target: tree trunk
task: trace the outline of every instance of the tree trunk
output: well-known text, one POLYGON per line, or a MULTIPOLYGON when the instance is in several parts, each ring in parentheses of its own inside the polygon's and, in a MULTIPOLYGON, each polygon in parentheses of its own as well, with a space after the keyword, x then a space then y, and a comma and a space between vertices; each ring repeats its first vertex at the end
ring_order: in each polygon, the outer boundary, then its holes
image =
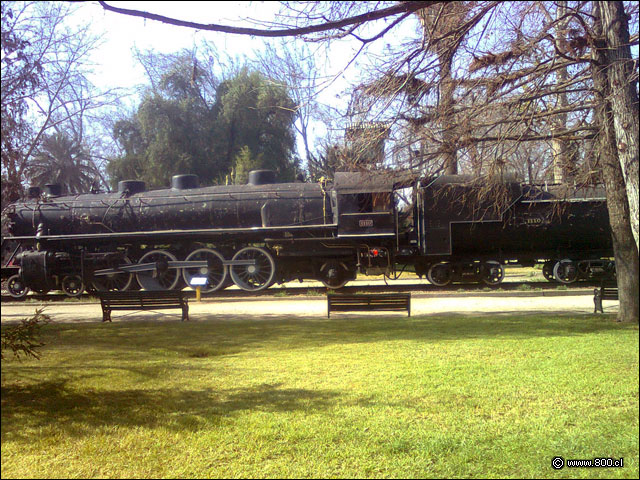
POLYGON ((454 116, 454 99, 455 83, 452 77, 451 68, 453 59, 449 52, 439 57, 440 66, 439 103, 439 115, 441 120, 442 136, 442 154, 444 174, 451 175, 458 174, 457 155, 457 151, 456 144, 458 140, 456 132, 456 120, 454 116))
POLYGON ((622 173, 625 183, 631 218, 631 226, 637 250, 638 248, 639 208, 639 168, 638 161, 639 155, 638 136, 639 132, 638 109, 638 98, 634 81, 634 62, 631 55, 628 21, 622 1, 600 1, 599 4, 603 33, 606 43, 606 51, 602 54, 607 56, 607 74, 616 145, 622 173))
MULTIPOLYGON (((553 155, 553 169, 554 181, 557 183, 569 183, 572 179, 569 173, 569 141, 561 135, 567 130, 568 113, 564 112, 556 115, 554 121, 553 138, 551 143, 553 155)), ((566 32, 568 20, 567 19, 567 1, 559 1, 557 7, 556 18, 558 22, 556 29, 556 37, 557 47, 563 54, 567 52, 566 32)), ((562 110, 567 109, 569 105, 567 94, 563 91, 566 87, 568 76, 567 67, 557 69, 556 76, 556 83, 560 92, 557 94, 558 102, 558 107, 562 110)))
POLYGON ((598 135, 600 157, 606 193, 613 243, 620 303, 618 321, 629 322, 638 322, 639 314, 639 282, 638 249, 633 237, 627 192, 616 143, 615 124, 615 114, 610 101, 611 95, 609 72, 609 62, 606 43, 602 39, 603 29, 600 20, 598 1, 594 5, 594 30, 597 44, 593 51, 592 75, 599 105, 596 112, 596 118, 600 128, 598 135))

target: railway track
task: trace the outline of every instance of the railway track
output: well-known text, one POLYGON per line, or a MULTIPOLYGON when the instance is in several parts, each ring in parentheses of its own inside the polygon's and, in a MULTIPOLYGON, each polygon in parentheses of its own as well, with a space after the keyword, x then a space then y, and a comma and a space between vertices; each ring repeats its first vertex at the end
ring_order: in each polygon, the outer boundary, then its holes
MULTIPOLYGON (((472 294, 492 292, 555 291, 561 292, 578 289, 589 289, 600 284, 598 280, 589 280, 577 282, 568 286, 562 284, 545 281, 506 281, 496 287, 488 287, 484 284, 472 283, 460 283, 452 284, 446 287, 438 287, 425 282, 407 283, 399 283, 378 281, 374 284, 366 281, 359 285, 357 281, 340 289, 339 293, 368 293, 401 292, 435 294, 468 293, 472 294)), ((289 283, 283 286, 276 286, 256 292, 248 292, 235 288, 230 288, 207 294, 202 294, 202 299, 215 298, 246 298, 261 297, 259 298, 298 296, 314 296, 325 295, 329 289, 317 282, 306 282, 302 284, 289 283)), ((21 299, 16 299, 2 291, 1 302, 22 302, 26 300, 48 301, 55 302, 69 300, 69 297, 60 292, 51 292, 45 295, 32 293, 21 299)), ((196 292, 187 288, 189 298, 196 298, 196 292)), ((78 299, 89 299, 91 295, 84 292, 78 299)))

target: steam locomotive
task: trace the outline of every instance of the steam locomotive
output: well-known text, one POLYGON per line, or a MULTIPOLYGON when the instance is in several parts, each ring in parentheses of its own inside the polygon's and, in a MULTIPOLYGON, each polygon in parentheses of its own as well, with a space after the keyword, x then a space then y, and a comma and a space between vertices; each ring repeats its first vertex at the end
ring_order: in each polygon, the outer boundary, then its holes
POLYGON ((202 293, 214 292, 233 284, 245 291, 254 292, 291 280, 316 279, 332 290, 342 287, 359 273, 397 278, 402 271, 414 271, 439 287, 470 277, 493 287, 503 281, 506 263, 543 264, 545 278, 565 283, 612 270, 612 246, 606 204, 601 190, 593 189, 565 192, 503 180, 482 187, 466 176, 417 177, 408 173, 337 172, 333 180, 314 183, 278 183, 274 171, 260 170, 250 172, 248 185, 200 187, 196 175, 174 175, 171 188, 147 191, 143 181, 120 181, 117 192, 63 195, 58 185, 29 189, 29 197, 6 208, 2 215, 9 233, 3 240, 3 249, 12 244, 2 270, 11 296, 22 297, 30 290, 43 293, 56 288, 73 297, 86 290, 171 290, 204 282, 202 293))

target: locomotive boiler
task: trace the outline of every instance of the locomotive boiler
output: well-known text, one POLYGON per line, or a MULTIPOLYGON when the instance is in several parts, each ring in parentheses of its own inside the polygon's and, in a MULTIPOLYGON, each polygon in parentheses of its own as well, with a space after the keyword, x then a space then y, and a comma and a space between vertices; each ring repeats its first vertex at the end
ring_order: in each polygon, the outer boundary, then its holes
POLYGON ((492 188, 481 188, 467 177, 455 176, 426 179, 407 172, 364 173, 337 172, 332 182, 304 183, 278 183, 274 171, 251 171, 248 185, 200 187, 194 174, 173 176, 171 188, 147 191, 143 181, 121 181, 116 192, 64 196, 54 187, 43 194, 31 189, 31 198, 12 204, 3 212, 10 234, 2 240, 17 244, 2 271, 12 273, 7 286, 13 296, 23 296, 29 289, 42 293, 58 287, 68 295, 79 295, 83 290, 174 289, 191 285, 195 277, 207 279, 203 292, 213 292, 233 284, 246 291, 257 291, 289 280, 317 279, 330 288, 340 288, 359 274, 395 276, 408 268, 439 286, 471 276, 489 285, 497 285, 504 279, 504 263, 544 264, 545 277, 567 283, 610 267, 611 242, 605 203, 598 191, 562 193, 502 180, 492 188), (411 201, 402 201, 400 193, 409 190, 411 201))

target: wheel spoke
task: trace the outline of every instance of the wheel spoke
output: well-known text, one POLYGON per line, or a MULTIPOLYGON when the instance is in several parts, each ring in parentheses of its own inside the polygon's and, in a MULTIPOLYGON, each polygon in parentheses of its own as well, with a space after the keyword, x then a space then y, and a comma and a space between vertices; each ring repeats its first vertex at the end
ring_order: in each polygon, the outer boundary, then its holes
MULTIPOLYGON (((97 291, 125 291, 130 287, 133 280, 133 274, 126 272, 98 276, 94 277, 92 284, 97 291)), ((126 255, 121 261, 124 265, 129 265, 132 263, 126 255)))
POLYGON ((170 252, 163 250, 155 250, 147 253, 140 258, 138 264, 152 263, 156 263, 159 268, 149 271, 138 272, 136 275, 138 282, 144 290, 170 290, 177 286, 180 276, 180 269, 170 268, 162 268, 163 264, 173 261, 177 261, 176 257, 170 252))
POLYGON ((195 277, 207 277, 207 285, 201 288, 201 291, 207 292, 217 290, 221 285, 227 274, 224 264, 224 257, 215 250, 207 249, 199 249, 191 252, 185 261, 203 261, 207 262, 207 267, 188 267, 183 269, 183 276, 186 283, 191 286, 191 280, 195 277))
POLYGON ((247 247, 234 254, 233 261, 246 260, 254 260, 254 264, 250 265, 232 265, 229 270, 233 281, 240 288, 247 291, 257 291, 269 287, 273 281, 275 274, 275 263, 270 253, 265 249, 254 247, 247 247))

